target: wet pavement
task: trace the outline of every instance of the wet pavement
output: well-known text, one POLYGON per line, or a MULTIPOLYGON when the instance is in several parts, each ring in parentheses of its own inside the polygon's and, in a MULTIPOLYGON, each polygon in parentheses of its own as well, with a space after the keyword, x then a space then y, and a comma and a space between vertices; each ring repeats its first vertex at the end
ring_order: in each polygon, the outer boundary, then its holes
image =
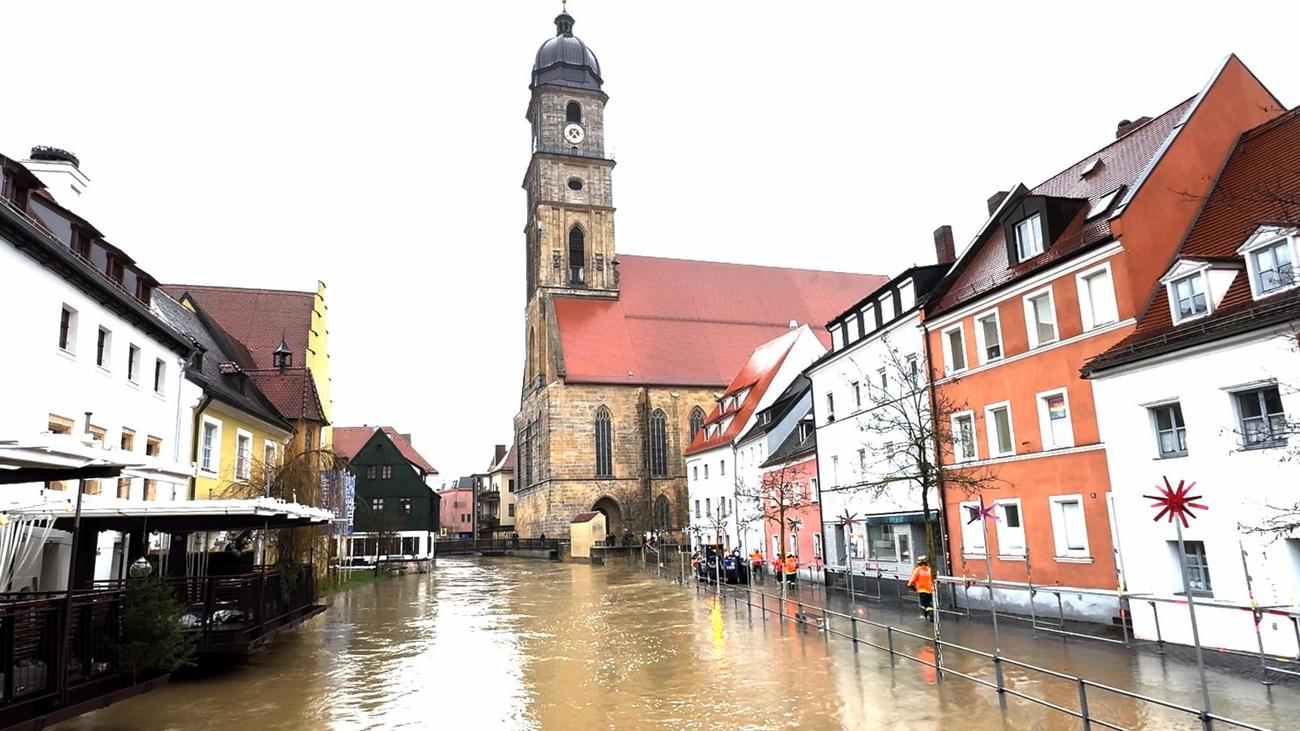
MULTIPOLYGON (((718 729, 1077 729, 1081 722, 1057 711, 1011 697, 1003 710, 994 690, 906 659, 826 634, 688 584, 683 586, 626 565, 593 566, 508 558, 443 558, 431 574, 395 578, 334 597, 328 610, 237 667, 199 679, 185 680, 59 725, 57 730, 228 729, 718 729)), ((1084 640, 1034 639, 1028 628, 1009 626, 1002 631, 1003 654, 1177 703, 1200 705, 1195 666, 1176 660, 1084 640)), ((1272 728, 1291 728, 1300 714, 1300 689, 1273 686, 1211 668, 1215 712, 1272 728)), ((1090 688, 1090 711, 1124 729, 1200 728, 1196 718, 1090 688)), ((913 607, 891 602, 849 602, 832 595, 832 608, 921 633, 928 626, 913 607)), ((1077 685, 1006 666, 1007 687, 1077 709, 1077 685)), ((992 637, 984 623, 964 620, 942 622, 944 640, 990 650, 992 637)), ((943 651, 944 666, 993 680, 988 660, 951 649, 943 651)), ((895 633, 895 649, 932 662, 933 643, 895 633)), ((886 645, 885 633, 861 626, 861 638, 886 645)), ((804 588, 807 597, 825 600, 825 592, 804 588)), ((848 631, 843 620, 832 617, 832 629, 848 631)))

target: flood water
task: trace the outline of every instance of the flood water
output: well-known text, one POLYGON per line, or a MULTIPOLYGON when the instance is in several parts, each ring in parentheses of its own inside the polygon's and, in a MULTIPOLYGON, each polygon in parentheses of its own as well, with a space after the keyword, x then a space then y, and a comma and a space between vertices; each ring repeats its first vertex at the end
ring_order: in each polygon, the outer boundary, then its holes
MULTIPOLYGON (((771 729, 1076 729, 1079 720, 1012 698, 1002 710, 993 691, 901 658, 893 666, 887 653, 799 627, 761 611, 621 565, 601 567, 506 558, 443 558, 431 574, 396 578, 334 597, 327 612, 279 639, 245 664, 199 680, 184 680, 57 726, 58 731, 330 729, 771 729)), ((1199 693, 1194 666, 1085 641, 1033 640, 1025 629, 1003 629, 1004 654, 1168 700, 1197 706, 1199 693)), ((1300 713, 1300 692, 1290 687, 1266 688, 1256 681, 1211 669, 1215 712, 1273 728, 1294 728, 1300 713)), ((1089 691, 1090 711, 1124 728, 1200 728, 1196 719, 1098 691, 1089 691)), ((1077 709, 1076 686, 1007 668, 1007 685, 1077 709)), ((858 603, 860 616, 924 631, 925 623, 900 606, 858 603)), ((945 639, 984 649, 992 643, 986 625, 956 621, 943 623, 945 639)), ((992 669, 974 657, 945 650, 944 664, 992 679, 992 669)), ((929 659, 933 651, 923 642, 898 637, 896 649, 929 659)), ((886 638, 863 629, 862 636, 884 644, 886 638)))

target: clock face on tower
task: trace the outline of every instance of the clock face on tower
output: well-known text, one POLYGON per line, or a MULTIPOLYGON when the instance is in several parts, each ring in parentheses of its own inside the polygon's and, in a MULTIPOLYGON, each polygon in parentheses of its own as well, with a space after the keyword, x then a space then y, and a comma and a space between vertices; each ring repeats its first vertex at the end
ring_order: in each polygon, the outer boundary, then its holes
POLYGON ((572 144, 579 144, 585 139, 585 133, 582 127, 575 123, 570 123, 564 127, 563 134, 566 141, 572 144))

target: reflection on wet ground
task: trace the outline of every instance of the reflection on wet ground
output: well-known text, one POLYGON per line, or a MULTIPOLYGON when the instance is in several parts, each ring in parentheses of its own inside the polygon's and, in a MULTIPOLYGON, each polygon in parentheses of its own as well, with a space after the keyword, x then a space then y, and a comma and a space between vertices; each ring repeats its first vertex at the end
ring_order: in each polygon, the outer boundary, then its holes
MULTIPOLYGON (((934 669, 876 650, 803 628, 729 599, 673 584, 626 566, 598 567, 520 559, 443 559, 430 575, 400 577, 335 597, 329 610, 241 666, 198 680, 183 681, 57 726, 60 731, 165 729, 412 729, 435 728, 800 729, 1080 728, 1079 720, 1012 697, 1003 712, 993 691, 954 676, 937 677, 934 669)), ((1001 633, 1004 654, 1167 700, 1196 705, 1199 695, 1194 666, 1085 641, 1034 640, 1028 630, 1011 627, 1001 633)), ((1292 727, 1300 706, 1300 692, 1211 670, 1217 712, 1274 728, 1292 727)), ((1089 691, 1091 712, 1125 728, 1199 728, 1198 720, 1100 691, 1089 691)), ((1078 707, 1074 684, 1007 667, 1007 685, 1070 707, 1078 707)), ((858 615, 922 632, 926 625, 909 606, 858 603, 858 615)), ((992 647, 987 627, 974 621, 944 622, 944 639, 982 649, 992 647)), ((975 656, 945 650, 944 665, 992 679, 991 667, 975 656)), ((896 649, 929 661, 935 652, 929 643, 898 636, 896 649)), ((835 597, 837 610, 850 607, 835 597)))

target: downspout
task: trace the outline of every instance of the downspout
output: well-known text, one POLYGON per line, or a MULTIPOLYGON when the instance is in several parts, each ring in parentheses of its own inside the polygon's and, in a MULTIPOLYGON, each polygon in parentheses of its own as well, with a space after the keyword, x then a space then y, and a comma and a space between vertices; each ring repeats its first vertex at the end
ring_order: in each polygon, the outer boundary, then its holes
MULTIPOLYGON (((185 378, 185 359, 178 359, 178 372, 179 376, 177 380, 175 428, 176 437, 173 441, 173 455, 172 460, 174 464, 180 459, 180 446, 179 437, 182 420, 182 412, 181 401, 185 378)), ((191 488, 191 501, 193 498, 193 494, 194 488, 192 483, 191 488)), ((175 491, 173 487, 173 499, 175 499, 175 491)))
MULTIPOLYGON (((200 435, 200 426, 203 412, 212 401, 212 397, 205 391, 193 413, 192 422, 190 457, 191 463, 197 466, 200 435)), ((197 481, 197 473, 190 481, 190 491, 189 499, 192 501, 196 499, 197 481)))

